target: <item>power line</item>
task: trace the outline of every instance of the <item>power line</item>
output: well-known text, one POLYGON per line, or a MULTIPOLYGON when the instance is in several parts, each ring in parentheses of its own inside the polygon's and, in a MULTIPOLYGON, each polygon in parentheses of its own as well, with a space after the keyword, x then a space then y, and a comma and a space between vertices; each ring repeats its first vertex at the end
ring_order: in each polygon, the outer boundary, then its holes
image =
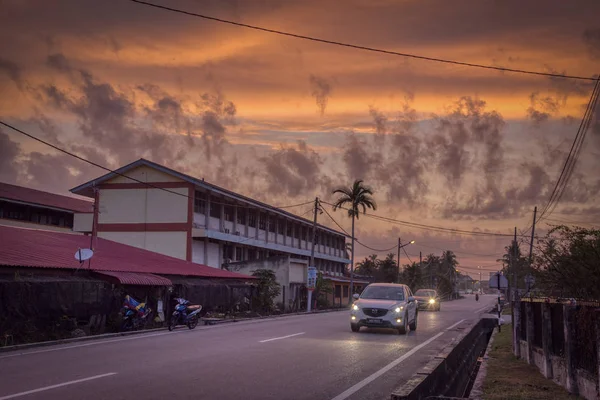
MULTIPOLYGON (((0 125, 2 125, 54 149, 77 159, 116 175, 129 179, 137 183, 139 183, 155 189, 161 190, 179 196, 194 200, 194 196, 191 196, 154 185, 151 183, 142 181, 118 172, 102 165, 84 158, 37 137, 28 133, 5 122, 0 120, 0 125)), ((312 201, 308 201, 303 203, 283 206, 272 206, 272 207, 281 209, 286 208, 292 208, 312 203, 312 201)), ((244 208, 247 206, 244 206, 233 204, 217 202, 211 200, 211 204, 217 204, 231 207, 244 208)))
POLYGON ((408 259, 411 265, 413 264, 413 261, 412 260, 406 251, 405 247, 402 247, 402 249, 404 253, 408 259))
POLYGON ((370 250, 378 252, 387 252, 397 248, 397 244, 392 247, 388 249, 379 249, 373 248, 361 242, 357 239, 356 238, 356 242, 362 246, 370 250))
MULTIPOLYGON (((597 78, 585 111, 574 139, 558 179, 548 201, 536 221, 537 222, 541 221, 549 210, 555 208, 563 194, 574 168, 576 162, 590 122, 593 114, 598 97, 598 93, 600 86, 600 79, 597 78)), ((526 230, 527 233, 533 224, 526 230)))
MULTIPOLYGON (((486 257, 497 256, 502 255, 497 253, 489 254, 483 254, 466 252, 458 250, 454 250, 446 249, 452 251, 453 253, 477 256, 486 257)), ((436 247, 422 244, 418 243, 414 245, 445 251, 443 248, 436 247)))
POLYGON ((345 235, 351 236, 338 222, 334 219, 324 207, 319 208, 324 211, 329 218, 345 233, 347 234, 345 235))
POLYGON ((227 20, 206 15, 183 10, 138 0, 128 0, 130 1, 139 4, 171 12, 200 18, 213 21, 236 26, 284 36, 311 41, 344 47, 367 51, 428 61, 472 67, 507 72, 542 76, 569 79, 592 81, 597 78, 533 71, 488 65, 487 65, 444 59, 413 54, 397 52, 393 51, 364 46, 330 40, 298 34, 252 25, 227 20))
MULTIPOLYGON (((479 236, 490 236, 507 237, 511 237, 514 235, 494 232, 488 232, 470 231, 458 229, 435 226, 394 219, 393 218, 385 217, 374 214, 364 213, 365 216, 376 219, 392 223, 413 227, 418 229, 431 230, 441 232, 446 232, 479 236)), ((323 203, 333 206, 333 204, 323 201, 323 203)), ((337 207, 344 210, 348 210, 347 208, 341 207, 337 207)))

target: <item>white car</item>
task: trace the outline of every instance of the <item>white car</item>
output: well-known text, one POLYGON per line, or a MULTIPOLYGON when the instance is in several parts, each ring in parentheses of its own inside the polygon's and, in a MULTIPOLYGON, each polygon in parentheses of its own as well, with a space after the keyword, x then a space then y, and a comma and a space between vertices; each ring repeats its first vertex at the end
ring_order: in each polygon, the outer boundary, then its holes
POLYGON ((367 286, 359 297, 358 293, 354 295, 355 301, 352 305, 350 319, 352 332, 358 332, 362 326, 377 328, 389 328, 396 329, 401 334, 405 334, 409 328, 413 331, 417 329, 417 319, 418 311, 417 302, 414 297, 408 286, 400 284, 380 283, 375 283, 367 286))

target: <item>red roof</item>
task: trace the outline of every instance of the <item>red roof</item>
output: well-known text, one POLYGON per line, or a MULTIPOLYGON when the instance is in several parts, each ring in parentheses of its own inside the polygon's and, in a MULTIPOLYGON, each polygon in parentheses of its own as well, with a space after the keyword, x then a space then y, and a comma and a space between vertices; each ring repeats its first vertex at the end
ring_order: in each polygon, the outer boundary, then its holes
POLYGON ((28 203, 33 205, 50 207, 75 212, 93 212, 93 202, 89 201, 51 193, 29 188, 9 184, 0 182, 0 199, 4 199, 28 203))
POLYGON ((143 273, 122 272, 105 271, 96 273, 98 274, 112 278, 114 278, 118 281, 123 284, 135 285, 156 286, 172 286, 172 282, 167 278, 153 274, 143 273))
MULTIPOLYGON (((90 248, 90 236, 7 226, 0 226, 0 265, 9 266, 71 269, 88 268, 88 261, 81 267, 75 258, 75 254, 79 248, 90 248)), ((242 279, 247 280, 256 278, 250 276, 205 266, 101 238, 97 238, 91 263, 91 270, 98 272, 108 271, 171 275, 193 276, 211 278, 242 279)))

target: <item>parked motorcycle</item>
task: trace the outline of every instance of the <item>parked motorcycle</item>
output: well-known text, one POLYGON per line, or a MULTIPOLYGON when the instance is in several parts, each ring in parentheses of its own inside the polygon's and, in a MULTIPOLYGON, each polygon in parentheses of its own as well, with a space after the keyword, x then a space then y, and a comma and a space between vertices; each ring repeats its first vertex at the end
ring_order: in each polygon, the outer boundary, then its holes
POLYGON ((169 331, 172 331, 178 324, 187 325, 189 329, 194 329, 197 325, 199 321, 199 313, 203 307, 200 305, 191 305, 189 301, 185 299, 181 298, 176 298, 175 300, 177 303, 174 310, 170 320, 168 326, 169 331))
POLYGON ((476 292, 475 297, 476 301, 480 300, 479 299, 479 294, 477 293, 476 292))
POLYGON ((121 331, 137 330, 144 327, 150 318, 151 310, 145 303, 137 301, 133 297, 126 295, 121 311, 122 317, 121 331))

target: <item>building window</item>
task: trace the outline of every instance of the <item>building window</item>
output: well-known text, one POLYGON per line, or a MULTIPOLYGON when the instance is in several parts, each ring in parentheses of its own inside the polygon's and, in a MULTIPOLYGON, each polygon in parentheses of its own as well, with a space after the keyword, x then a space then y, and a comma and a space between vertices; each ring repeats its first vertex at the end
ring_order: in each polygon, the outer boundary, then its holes
POLYGON ((282 235, 285 233, 285 220, 283 219, 278 218, 277 221, 278 229, 278 233, 282 235))
POLYGON ((348 297, 349 293, 349 288, 348 286, 344 286, 343 289, 343 297, 348 297))
POLYGON ((257 216, 255 211, 251 210, 249 212, 249 226, 253 228, 256 228, 257 222, 256 220, 257 216))
POLYGON ((234 247, 230 245, 223 245, 223 263, 227 263, 228 261, 233 259, 233 253, 234 247))
POLYGON ((276 218, 273 216, 272 215, 269 219, 268 224, 268 228, 269 232, 275 233, 276 231, 276 218))
POLYGON ((221 208, 222 204, 221 203, 217 198, 211 197, 210 210, 210 217, 216 218, 220 218, 221 214, 221 208))
POLYGON ((229 205, 225 205, 224 208, 224 219, 227 221, 233 221, 234 217, 234 206, 229 205))
POLYGON ((237 212, 237 224, 245 225, 246 223, 246 211, 244 208, 238 207, 237 212))
POLYGON ((260 213, 259 216, 259 229, 264 230, 266 230, 266 215, 262 213, 260 213))
POLYGON ((257 252, 256 249, 252 248, 249 248, 247 252, 248 260, 256 260, 257 256, 257 252))
POLYGON ((341 297, 341 285, 335 285, 335 297, 337 298, 341 297))
POLYGON ((206 199, 204 198, 202 193, 198 191, 195 192, 194 205, 194 211, 195 213, 206 214, 206 199))
POLYGON ((243 248, 239 247, 236 247, 235 257, 235 261, 242 261, 243 257, 242 258, 243 252, 243 248))
POLYGON ((292 235, 292 233, 293 223, 289 222, 288 221, 286 232, 286 236, 291 237, 292 235))

